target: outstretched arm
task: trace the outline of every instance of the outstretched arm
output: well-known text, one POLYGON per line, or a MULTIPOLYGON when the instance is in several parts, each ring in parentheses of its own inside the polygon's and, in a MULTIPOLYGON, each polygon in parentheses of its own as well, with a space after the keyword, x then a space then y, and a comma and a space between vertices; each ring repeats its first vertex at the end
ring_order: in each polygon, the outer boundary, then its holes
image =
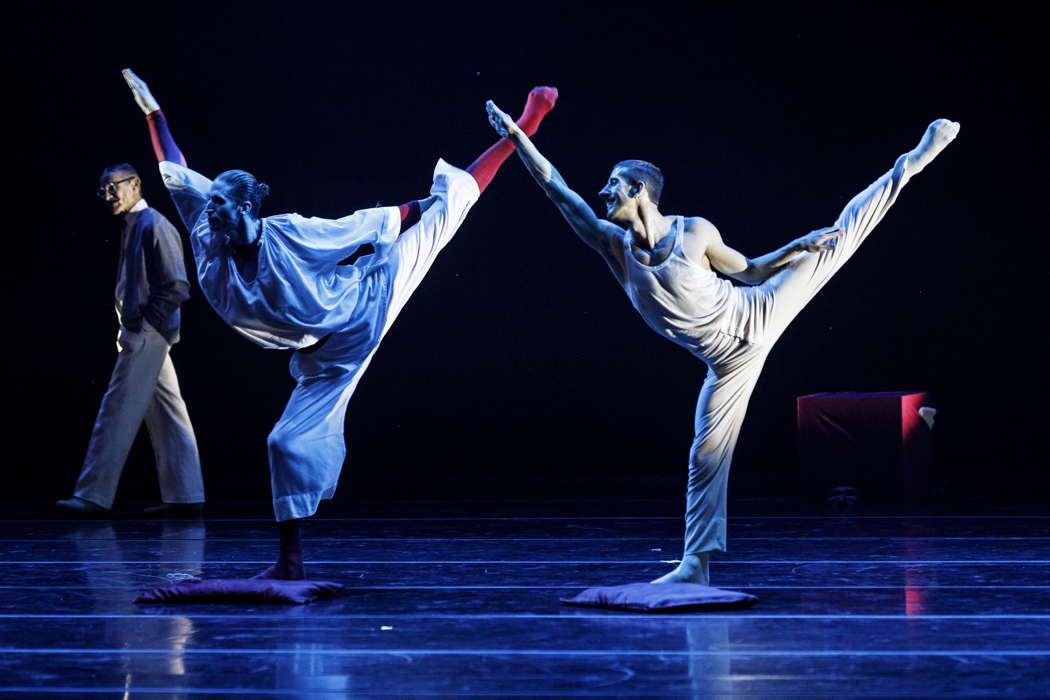
POLYGON ((159 162, 167 161, 186 166, 187 162, 171 136, 165 117, 158 103, 145 83, 129 69, 123 69, 122 74, 132 93, 135 100, 146 116, 148 123, 154 152, 159 162))
MULTIPOLYGON (((160 166, 162 178, 187 229, 191 232, 201 223, 208 199, 207 193, 211 190, 212 182, 204 176, 189 169, 185 159, 172 138, 163 115, 156 100, 145 83, 129 69, 123 69, 122 74, 135 100, 147 118, 154 150, 160 166)), ((211 242, 220 241, 223 237, 211 237, 211 242)))
POLYGON ((728 276, 748 284, 760 284, 775 274, 783 267, 790 264, 799 254, 807 252, 818 252, 835 247, 842 230, 836 227, 819 229, 799 238, 772 252, 755 258, 748 258, 724 243, 716 228, 704 219, 697 226, 703 229, 701 238, 706 241, 705 254, 714 269, 728 276))
POLYGON ((607 221, 601 220, 579 195, 569 187, 558 171, 538 150, 528 137, 507 114, 501 111, 491 100, 486 105, 490 122, 499 134, 512 142, 526 167, 578 236, 588 245, 600 253, 606 260, 619 280, 623 280, 623 248, 621 243, 622 229, 607 221))

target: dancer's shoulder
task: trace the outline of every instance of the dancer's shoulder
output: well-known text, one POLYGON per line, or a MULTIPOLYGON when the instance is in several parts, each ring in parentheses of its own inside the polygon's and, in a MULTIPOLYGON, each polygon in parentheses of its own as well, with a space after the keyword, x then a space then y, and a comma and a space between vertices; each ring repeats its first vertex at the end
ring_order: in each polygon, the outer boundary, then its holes
POLYGON ((171 223, 163 213, 152 207, 148 207, 141 212, 138 224, 144 228, 156 228, 175 229, 171 223))
POLYGON ((699 234, 717 235, 718 231, 712 222, 703 217, 697 216, 684 216, 684 227, 687 232, 699 234))
POLYGON ((707 251, 713 246, 721 243, 721 237, 716 227, 707 218, 696 216, 698 217, 684 217, 683 227, 682 248, 687 258, 698 262, 706 259, 707 251))
POLYGON ((212 181, 201 174, 183 165, 169 161, 162 161, 159 166, 163 182, 169 191, 181 191, 206 197, 212 185, 212 181))

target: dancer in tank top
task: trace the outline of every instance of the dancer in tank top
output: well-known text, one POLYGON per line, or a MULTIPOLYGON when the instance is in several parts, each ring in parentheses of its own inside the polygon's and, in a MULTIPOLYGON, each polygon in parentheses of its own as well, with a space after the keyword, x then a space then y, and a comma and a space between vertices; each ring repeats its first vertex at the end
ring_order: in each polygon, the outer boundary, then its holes
POLYGON ((658 168, 647 161, 629 160, 617 163, 599 194, 606 204, 606 219, 600 219, 506 114, 489 102, 489 119, 499 134, 514 143, 527 168, 581 239, 601 255, 647 324, 706 363, 709 368, 697 404, 687 486, 684 551, 681 565, 653 583, 709 583, 709 554, 726 550, 726 490, 731 459, 750 397, 768 353, 790 322, 850 257, 891 207, 903 186, 935 158, 958 134, 959 124, 942 118, 931 123, 917 147, 899 157, 892 168, 850 201, 832 226, 811 232, 766 255, 750 259, 724 243, 716 227, 704 218, 664 215, 658 208, 664 180, 658 168), (750 286, 735 286, 718 272, 750 286))

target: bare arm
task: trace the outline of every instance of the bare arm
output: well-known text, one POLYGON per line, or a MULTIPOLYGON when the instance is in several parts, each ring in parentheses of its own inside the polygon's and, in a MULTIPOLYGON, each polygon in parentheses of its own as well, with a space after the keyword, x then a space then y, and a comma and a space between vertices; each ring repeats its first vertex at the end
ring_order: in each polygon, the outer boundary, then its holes
POLYGON ((759 284, 771 277, 802 253, 809 252, 817 252, 834 247, 841 232, 837 227, 819 229, 797 239, 770 253, 754 258, 749 258, 724 243, 717 229, 706 220, 696 219, 694 227, 705 245, 703 253, 714 269, 732 278, 748 284, 759 284))
POLYGON ((622 237, 622 229, 607 221, 601 220, 579 195, 569 187, 561 175, 506 113, 502 112, 492 101, 486 103, 490 122, 500 135, 514 143, 518 154, 533 177, 559 210, 570 226, 583 241, 602 255, 619 281, 623 282, 624 268, 622 237))

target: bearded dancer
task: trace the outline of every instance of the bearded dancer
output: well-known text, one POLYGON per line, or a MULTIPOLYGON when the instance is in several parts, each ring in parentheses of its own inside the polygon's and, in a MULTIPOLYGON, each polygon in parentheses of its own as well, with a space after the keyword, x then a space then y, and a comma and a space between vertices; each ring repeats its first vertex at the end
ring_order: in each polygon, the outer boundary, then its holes
MULTIPOLYGON (((186 167, 186 160, 173 141, 164 116, 146 84, 127 69, 123 75, 147 119, 163 179, 189 232, 200 284, 206 299, 233 329, 264 348, 294 350, 289 367, 297 383, 284 412, 268 439, 273 503, 281 540, 279 560, 256 578, 304 579, 299 521, 315 512, 320 500, 332 498, 345 457, 344 420, 347 404, 379 343, 444 246, 451 240, 467 213, 515 147, 508 140, 500 140, 464 171, 438 160, 429 197, 399 206, 361 210, 335 221, 292 214, 261 217, 260 205, 269 188, 246 171, 225 171, 213 181, 186 167)), ((531 91, 517 128, 532 135, 558 98, 555 88, 539 87, 531 91)))
POLYGON ((750 396, 769 350, 794 318, 856 250, 894 202, 901 188, 928 164, 957 136, 959 125, 944 118, 931 123, 917 147, 897 158, 894 167, 849 202, 832 227, 816 230, 767 255, 750 259, 724 243, 716 227, 704 218, 664 215, 658 208, 664 179, 658 168, 646 161, 630 160, 617 163, 599 194, 606 204, 607 219, 600 219, 506 114, 489 101, 489 119, 499 134, 514 143, 525 165, 580 238, 602 256, 649 327, 683 347, 707 364, 708 370, 698 401, 687 488, 684 555, 680 566, 652 583, 709 583, 708 555, 726 550, 726 490, 731 459, 750 396), (718 276, 717 272, 752 286, 738 287, 718 276))

